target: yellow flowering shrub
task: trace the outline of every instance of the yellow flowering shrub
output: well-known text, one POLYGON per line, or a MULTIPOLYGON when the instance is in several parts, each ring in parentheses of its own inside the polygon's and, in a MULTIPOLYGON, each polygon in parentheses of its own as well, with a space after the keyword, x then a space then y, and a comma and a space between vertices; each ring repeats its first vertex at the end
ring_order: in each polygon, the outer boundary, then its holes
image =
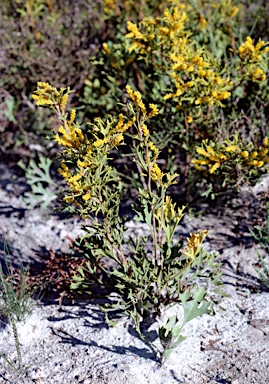
MULTIPOLYGON (((65 191, 63 200, 67 209, 74 214, 80 214, 83 219, 90 218, 90 223, 84 226, 85 235, 75 242, 75 252, 88 259, 85 268, 79 268, 70 288, 78 290, 88 287, 88 276, 101 286, 106 286, 109 279, 112 290, 120 300, 109 309, 122 308, 133 320, 136 328, 143 339, 140 327, 141 318, 148 314, 158 314, 163 306, 178 302, 183 304, 188 298, 188 308, 183 305, 184 311, 192 310, 192 318, 212 311, 212 303, 205 287, 200 287, 195 281, 200 277, 205 277, 205 271, 210 270, 209 283, 211 278, 216 286, 220 284, 220 265, 215 262, 216 255, 204 253, 201 249, 201 245, 209 231, 199 231, 191 234, 185 246, 174 240, 174 233, 183 215, 184 206, 180 210, 167 194, 167 188, 176 183, 177 175, 162 171, 158 162, 159 150, 151 139, 147 122, 160 112, 155 103, 144 104, 141 93, 133 90, 128 84, 125 88, 131 102, 126 105, 128 111, 126 115, 121 114, 117 117, 110 117, 104 121, 98 117, 84 132, 75 120, 76 114, 74 110, 66 111, 70 89, 57 90, 46 83, 39 83, 33 97, 38 105, 50 107, 56 114, 61 123, 58 133, 54 134, 54 140, 61 145, 60 155, 62 162, 59 172, 65 180, 69 189, 65 191), (131 155, 138 167, 140 177, 144 179, 144 187, 138 189, 138 202, 132 208, 136 215, 135 219, 147 224, 151 235, 136 239, 123 237, 126 231, 125 223, 127 219, 119 216, 119 208, 123 190, 123 184, 120 176, 112 161, 111 152, 124 143, 127 133, 133 137, 133 151, 131 155), (112 260, 113 268, 107 267, 106 257, 112 260), (147 250, 150 243, 152 251, 147 250)), ((167 348, 162 332, 172 332, 163 326, 159 333, 159 338, 164 350, 159 352, 163 361, 171 354, 171 347, 167 348)), ((181 330, 188 319, 173 331, 174 346, 182 341, 181 330)))
MULTIPOLYGON (((191 32, 187 28, 188 15, 185 6, 166 8, 161 17, 151 18, 147 17, 138 25, 128 21, 127 28, 129 32, 124 37, 131 40, 129 51, 135 51, 147 61, 151 61, 156 68, 166 71, 170 75, 175 91, 165 95, 164 100, 172 99, 177 102, 178 109, 184 108, 189 110, 200 109, 200 105, 211 106, 216 104, 223 108, 222 101, 227 99, 231 96, 231 92, 241 85, 243 80, 258 82, 265 80, 266 76, 261 67, 265 62, 269 48, 265 46, 265 42, 261 40, 255 45, 249 36, 238 49, 239 62, 234 75, 235 68, 228 66, 222 69, 218 58, 205 48, 201 48, 193 38, 191 32)), ((228 0, 227 8, 233 17, 238 13, 238 7, 231 7, 231 1, 228 0)), ((234 53, 238 55, 235 48, 234 53)))
POLYGON ((246 181, 252 177, 259 177, 260 173, 258 168, 262 168, 268 171, 269 156, 268 155, 268 137, 264 138, 263 145, 257 148, 252 142, 245 144, 236 134, 233 140, 226 140, 220 143, 216 143, 206 140, 203 141, 201 146, 196 146, 196 152, 199 158, 193 158, 191 162, 197 170, 201 171, 206 176, 210 175, 222 176, 224 185, 227 184, 230 188, 246 181))

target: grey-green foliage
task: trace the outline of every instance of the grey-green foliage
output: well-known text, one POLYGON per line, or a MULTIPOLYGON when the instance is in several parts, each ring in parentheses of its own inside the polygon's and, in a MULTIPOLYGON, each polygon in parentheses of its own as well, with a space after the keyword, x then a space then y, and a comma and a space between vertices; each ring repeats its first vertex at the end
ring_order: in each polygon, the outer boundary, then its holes
POLYGON ((50 172, 52 161, 48 158, 41 156, 39 157, 39 161, 37 164, 32 158, 27 166, 20 160, 18 164, 25 172, 27 182, 31 188, 31 191, 24 194, 24 201, 27 205, 29 209, 34 208, 40 206, 41 209, 44 210, 48 207, 51 202, 57 198, 55 191, 57 184, 52 180, 50 172), (51 187, 55 187, 53 191, 51 187))
POLYGON ((3 114, 4 114, 8 122, 12 122, 15 123, 16 121, 16 119, 14 113, 16 108, 15 101, 13 97, 8 98, 7 96, 5 99, 5 101, 6 107, 2 113, 3 114))
POLYGON ((186 336, 182 335, 181 332, 185 324, 195 318, 200 316, 204 314, 212 314, 212 304, 205 299, 206 295, 205 288, 201 287, 195 291, 193 295, 187 290, 182 294, 180 296, 184 312, 184 317, 181 325, 176 315, 173 316, 168 319, 165 325, 159 328, 159 338, 161 343, 163 347, 162 358, 164 362, 170 355, 173 349, 180 343, 186 339, 186 336))
POLYGON ((20 281, 17 280, 13 272, 12 266, 9 260, 11 256, 9 253, 9 249, 6 242, 4 235, 3 238, 5 261, 4 265, 5 271, 3 269, 0 263, 0 316, 7 319, 11 325, 18 361, 18 367, 13 363, 11 361, 1 349, 0 352, 0 357, 3 357, 6 362, 20 375, 24 374, 27 369, 28 368, 23 366, 20 346, 18 334, 16 325, 16 321, 23 321, 31 314, 34 308, 34 303, 31 298, 33 292, 29 287, 27 283, 27 274, 23 266, 20 267, 21 272, 20 277, 20 281))
MULTIPOLYGON (((160 259, 156 260, 151 253, 152 247, 151 236, 143 236, 136 238, 131 237, 127 240, 123 235, 125 228, 125 222, 115 218, 114 223, 112 237, 118 240, 118 248, 129 248, 126 258, 127 262, 115 263, 110 267, 106 266, 105 257, 113 258, 113 248, 106 237, 107 230, 106 225, 97 225, 85 228, 87 235, 76 241, 75 246, 82 257, 86 257, 88 261, 84 267, 79 267, 72 283, 71 288, 77 291, 90 293, 94 285, 107 288, 116 294, 109 304, 105 304, 101 309, 106 313, 106 317, 110 325, 116 323, 108 318, 108 313, 121 311, 126 314, 133 320, 136 330, 143 339, 155 348, 163 361, 168 358, 174 347, 186 338, 180 333, 186 323, 203 314, 213 314, 213 308, 210 291, 224 296, 218 287, 221 283, 221 276, 220 263, 216 262, 216 254, 207 253, 201 249, 191 263, 181 254, 182 242, 171 241, 175 230, 174 222, 170 221, 170 231, 165 231, 171 235, 167 237, 168 241, 159 247, 160 259), (149 341, 147 334, 141 332, 141 325, 148 315, 155 317, 159 316, 163 309, 176 303, 183 305, 184 315, 183 323, 179 325, 177 317, 173 316, 166 325, 161 327, 159 331, 159 338, 163 349, 159 350, 157 346, 149 341)), ((150 216, 149 206, 145 203, 141 220, 146 221, 144 216, 150 216)))
MULTIPOLYGON (((265 252, 266 256, 269 256, 269 204, 267 201, 266 206, 267 212, 267 216, 266 220, 265 227, 263 230, 260 226, 256 226, 253 228, 257 231, 256 233, 252 230, 249 231, 260 246, 265 252)), ((258 254, 261 266, 261 268, 255 268, 255 269, 259 276, 262 282, 269 288, 269 269, 265 262, 265 260, 258 249, 256 249, 257 254, 258 254)))

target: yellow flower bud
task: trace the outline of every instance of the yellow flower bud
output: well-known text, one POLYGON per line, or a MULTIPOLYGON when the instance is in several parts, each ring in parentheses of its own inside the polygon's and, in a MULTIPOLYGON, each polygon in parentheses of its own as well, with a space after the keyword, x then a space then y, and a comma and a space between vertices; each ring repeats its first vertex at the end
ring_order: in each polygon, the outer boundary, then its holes
POLYGON ((255 151, 251 154, 251 159, 255 159, 258 155, 258 153, 259 152, 255 151))
POLYGON ((86 194, 82 196, 82 199, 86 201, 88 201, 91 197, 91 195, 88 191, 86 194))
POLYGON ((192 116, 188 115, 187 118, 187 122, 190 123, 194 120, 193 119, 192 116))
POLYGON ((107 54, 108 55, 112 54, 111 53, 110 47, 109 49, 107 42, 106 44, 106 41, 104 44, 103 42, 103 46, 102 44, 104 50, 107 54))
POLYGON ((242 157, 247 158, 248 158, 249 154, 248 151, 242 151, 241 154, 242 157))
POLYGON ((240 149, 239 148, 237 145, 231 145, 225 148, 226 153, 227 152, 234 152, 240 149))

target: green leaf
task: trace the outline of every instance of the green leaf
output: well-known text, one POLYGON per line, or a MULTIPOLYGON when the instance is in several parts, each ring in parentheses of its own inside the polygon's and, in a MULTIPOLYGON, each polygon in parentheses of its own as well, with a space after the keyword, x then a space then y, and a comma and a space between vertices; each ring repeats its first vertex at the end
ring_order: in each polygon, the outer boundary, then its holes
POLYGON ((209 302, 205 301, 202 303, 206 295, 204 286, 202 287, 196 291, 192 298, 190 292, 186 290, 183 294, 180 295, 180 299, 181 298, 184 311, 184 321, 183 323, 185 324, 195 318, 200 316, 204 314, 210 314, 210 309, 209 309, 211 304, 209 302))

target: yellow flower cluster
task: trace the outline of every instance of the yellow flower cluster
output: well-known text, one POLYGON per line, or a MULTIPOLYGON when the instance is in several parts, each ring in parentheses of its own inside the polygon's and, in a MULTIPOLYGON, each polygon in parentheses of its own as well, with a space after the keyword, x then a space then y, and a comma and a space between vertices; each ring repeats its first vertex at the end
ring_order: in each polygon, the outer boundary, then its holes
POLYGON ((244 143, 239 141, 237 135, 232 143, 229 139, 217 146, 215 143, 204 140, 201 146, 196 148, 196 152, 200 155, 200 158, 196 158, 192 160, 192 164, 200 171, 209 172, 211 174, 215 173, 217 169, 221 167, 224 168, 227 166, 235 166, 235 164, 240 164, 244 168, 252 169, 252 167, 259 168, 269 163, 268 148, 268 138, 264 138, 263 146, 256 149, 254 145, 251 143, 246 146, 244 143))
MULTIPOLYGON (((98 139, 94 141, 92 145, 97 148, 103 147, 103 146, 107 145, 107 147, 116 147, 122 144, 124 139, 123 134, 125 132, 132 126, 135 120, 135 118, 131 119, 126 123, 125 122, 125 118, 121 113, 118 118, 118 121, 114 128, 112 125, 109 130, 104 130, 106 131, 101 132, 104 137, 103 139, 98 139)), ((97 120, 100 122, 100 119, 97 120)))
POLYGON ((59 103, 60 93, 57 89, 53 87, 49 84, 44 82, 39 82, 37 83, 38 87, 34 94, 33 93, 32 98, 36 101, 36 105, 39 106, 46 106, 55 105, 59 103))
MULTIPOLYGON (((178 220, 181 220, 184 214, 183 212, 186 207, 187 206, 182 206, 182 208, 179 208, 179 206, 176 210, 176 203, 173 203, 173 202, 170 196, 166 196, 165 202, 164 205, 164 212, 163 212, 165 217, 170 222, 175 220, 175 218, 178 218, 178 220)), ((158 219, 160 218, 158 217, 157 217, 158 219)), ((162 211, 161 214, 162 216, 162 211)))
POLYGON ((136 49, 139 53, 144 54, 151 52, 161 44, 166 44, 167 51, 170 51, 174 40, 178 40, 183 33, 184 29, 184 25, 187 19, 186 13, 178 7, 174 7, 172 8, 166 8, 163 14, 163 18, 150 18, 148 17, 144 18, 140 25, 138 26, 130 21, 127 22, 127 28, 129 33, 125 35, 125 39, 132 39, 132 44, 129 48, 130 53, 136 49))
POLYGON ((200 229, 197 234, 196 234, 192 232, 190 234, 190 238, 188 239, 188 243, 186 249, 186 250, 181 251, 182 253, 190 259, 190 261, 193 261, 199 250, 202 243, 209 232, 208 230, 205 230, 201 233, 200 229))
MULTIPOLYGON (((182 102, 187 101, 198 106, 202 104, 211 105, 218 104, 222 106, 221 101, 227 99, 231 95, 230 90, 233 84, 229 79, 221 76, 215 71, 216 64, 212 57, 202 49, 199 49, 191 38, 191 34, 185 31, 185 26, 188 19, 184 7, 175 6, 164 10, 162 17, 152 18, 145 18, 142 22, 139 27, 129 21, 127 27, 130 32, 125 37, 132 40, 133 43, 129 49, 131 51, 135 49, 142 54, 157 53, 162 45, 162 53, 168 65, 173 82, 175 86, 176 90, 164 96, 164 101, 173 98, 179 103, 179 107, 182 107, 182 102)), ((153 63, 160 68, 159 59, 153 55, 153 63)))
POLYGON ((246 60, 250 62, 259 62, 261 59, 263 54, 264 54, 269 51, 269 48, 263 40, 259 39, 258 43, 255 45, 252 38, 248 36, 245 41, 238 49, 240 58, 243 60, 246 60))
POLYGON ((170 9, 167 8, 164 10, 163 17, 162 21, 165 26, 166 27, 162 27, 160 24, 158 27, 159 30, 161 35, 165 35, 170 38, 168 39, 174 40, 178 35, 184 31, 186 20, 187 22, 187 17, 186 12, 181 9, 180 10, 178 7, 174 7, 170 9))
POLYGON ((127 84, 126 89, 129 96, 137 108, 139 113, 138 126, 138 131, 140 139, 144 142, 146 149, 146 156, 145 163, 148 163, 148 166, 151 179, 157 184, 162 182, 162 180, 165 174, 162 172, 157 163, 157 159, 159 154, 159 150, 150 139, 150 134, 147 126, 144 122, 147 120, 158 114, 158 110, 157 105, 150 103, 148 108, 152 110, 147 114, 147 109, 145 105, 142 100, 142 95, 137 91, 133 91, 131 87, 127 84))
MULTIPOLYGON (((83 134, 79 124, 75 123, 76 113, 75 109, 72 109, 69 115, 65 112, 66 105, 70 91, 70 89, 62 88, 58 90, 47 83, 39 82, 33 97, 37 104, 52 107, 57 111, 58 118, 61 120, 62 124, 54 138, 56 142, 65 147, 64 151, 68 154, 70 165, 63 162, 58 170, 66 181, 72 192, 65 197, 66 202, 76 202, 79 196, 86 202, 95 195, 93 183, 91 181, 91 174, 95 175, 96 170, 105 163, 109 152, 123 143, 124 138, 123 134, 134 124, 136 118, 130 119, 126 122, 126 118, 120 113, 118 119, 110 117, 104 123, 100 118, 96 118, 89 135, 83 134)), ((134 92, 133 97, 139 106, 143 107, 141 96, 134 92)), ((157 113, 157 107, 151 103, 149 116, 157 113)))
MULTIPOLYGON (((91 199, 94 195, 93 185, 88 183, 89 177, 89 172, 96 172, 96 161, 97 153, 102 154, 107 153, 113 148, 123 144, 124 137, 123 134, 134 123, 134 119, 129 120, 126 124, 124 116, 120 114, 117 121, 116 119, 109 120, 105 123, 99 118, 95 120, 94 129, 96 136, 91 139, 89 139, 83 134, 78 126, 71 126, 67 124, 68 131, 62 127, 58 130, 63 136, 56 135, 55 140, 61 144, 68 148, 75 148, 79 151, 77 153, 80 158, 76 163, 76 169, 71 173, 67 165, 63 163, 58 171, 65 179, 72 192, 71 195, 66 195, 65 200, 71 203, 74 199, 73 195, 80 195, 85 202, 91 199), (98 138, 102 135, 104 139, 98 138)), ((73 119, 75 118, 75 114, 72 109, 70 114, 70 118, 69 122, 73 123, 73 119)))
POLYGON ((133 91, 129 85, 127 85, 126 88, 126 90, 129 96, 134 103, 138 109, 140 109, 143 115, 146 115, 146 108, 144 103, 143 103, 141 94, 137 91, 133 91))
POLYGON ((67 182, 68 185, 73 193, 70 195, 65 196, 64 200, 67 202, 72 203, 74 200, 74 194, 82 194, 82 198, 85 202, 91 198, 91 194, 87 185, 82 179, 83 175, 81 174, 76 174, 72 176, 71 175, 69 170, 66 164, 62 163, 61 168, 58 169, 58 171, 64 178, 67 182))
POLYGON ((58 90, 50 85, 49 83, 43 82, 38 82, 37 85, 37 89, 32 96, 32 98, 36 101, 36 105, 41 106, 58 107, 60 112, 64 114, 67 101, 68 101, 69 94, 72 92, 68 86, 67 90, 66 88, 60 88, 60 90, 58 90))
POLYGON ((116 8, 116 0, 103 0, 104 6, 103 4, 103 9, 106 14, 109 15, 113 16, 115 14, 116 8))
POLYGON ((81 129, 77 126, 70 124, 66 122, 64 126, 60 126, 58 132, 55 136, 55 141, 59 144, 69 148, 77 148, 77 150, 80 146, 85 140, 84 134, 83 134, 81 129))
POLYGON ((216 26, 221 25, 219 24, 227 23, 227 20, 232 21, 230 20, 235 18, 239 11, 239 7, 233 4, 233 0, 222 0, 221 2, 217 2, 210 0, 212 1, 204 1, 199 3, 199 7, 201 11, 197 16, 199 17, 198 22, 198 29, 203 30, 208 26, 208 20, 212 22, 212 18, 216 26), (218 7, 218 13, 215 12, 218 7))
POLYGON ((126 88, 126 90, 129 96, 134 103, 138 110, 142 112, 143 118, 145 122, 148 119, 153 117, 159 113, 158 109, 156 105, 151 103, 150 102, 149 107, 151 110, 147 115, 147 110, 144 103, 143 103, 141 94, 137 91, 133 91, 129 85, 127 85, 126 88))
POLYGON ((184 93, 186 93, 188 98, 190 93, 193 97, 193 102, 197 105, 204 104, 213 105, 217 103, 222 106, 221 101, 227 99, 232 94, 227 90, 231 88, 233 83, 226 78, 221 78, 216 72, 209 68, 212 64, 204 59, 202 50, 196 52, 186 44, 184 42, 184 48, 181 53, 177 54, 172 53, 169 58, 175 63, 172 67, 173 72, 171 76, 175 80, 176 92, 165 95, 164 100, 181 96, 180 105, 182 104, 184 93))
POLYGON ((150 174, 151 175, 151 179, 156 183, 161 182, 163 178, 164 174, 160 169, 156 162, 155 163, 151 163, 150 174))
POLYGON ((138 26, 130 21, 127 21, 127 28, 130 32, 124 36, 127 38, 144 39, 144 37, 146 41, 146 39, 142 33, 139 30, 138 26))
POLYGON ((135 118, 134 118, 130 120, 126 123, 124 123, 124 119, 125 119, 123 115, 121 113, 119 116, 119 120, 116 126, 112 131, 114 133, 123 133, 127 131, 133 124, 135 122, 135 118))
POLYGON ((255 45, 252 38, 248 36, 245 42, 238 48, 239 56, 243 62, 246 66, 245 72, 247 77, 249 77, 252 81, 256 82, 260 82, 266 80, 266 75, 263 69, 260 67, 267 58, 268 60, 267 52, 269 52, 269 48, 267 44, 263 40, 259 39, 258 43, 255 45))

